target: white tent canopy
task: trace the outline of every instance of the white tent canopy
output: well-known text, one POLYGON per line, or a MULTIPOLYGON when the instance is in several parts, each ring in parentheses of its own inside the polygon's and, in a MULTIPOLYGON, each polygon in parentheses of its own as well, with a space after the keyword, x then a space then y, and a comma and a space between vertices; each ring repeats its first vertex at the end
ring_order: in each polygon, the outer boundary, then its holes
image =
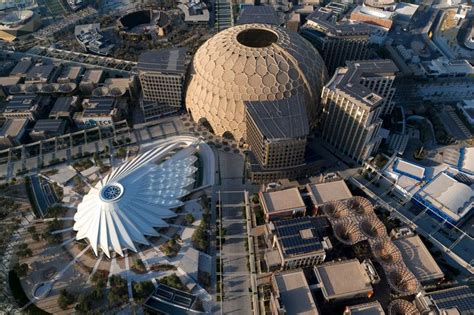
POLYGON ((186 189, 195 182, 193 176, 197 169, 193 165, 196 161, 196 144, 192 144, 182 149, 184 143, 180 142, 164 144, 142 154, 113 170, 105 179, 101 181, 83 198, 74 217, 74 230, 77 231, 76 240, 87 239, 97 256, 99 248, 109 257, 112 250, 122 256, 124 248, 137 252, 136 243, 148 245, 147 236, 160 236, 155 228, 168 227, 165 219, 177 216, 173 210, 183 204, 180 199, 190 192, 186 189), (159 164, 155 161, 164 161, 159 164))

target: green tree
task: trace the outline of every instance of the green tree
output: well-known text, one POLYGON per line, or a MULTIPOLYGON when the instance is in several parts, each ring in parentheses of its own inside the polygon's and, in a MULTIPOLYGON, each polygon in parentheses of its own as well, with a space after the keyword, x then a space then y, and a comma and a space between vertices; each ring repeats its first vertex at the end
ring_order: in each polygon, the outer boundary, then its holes
POLYGON ((58 300, 58 304, 60 308, 64 310, 68 308, 67 307, 75 302, 75 297, 65 289, 60 290, 60 294, 58 300))
POLYGON ((16 263, 13 268, 13 269, 19 277, 25 277, 27 274, 29 269, 28 264, 24 263, 22 264, 16 263))
POLYGON ((194 221, 194 217, 191 213, 187 213, 189 214, 186 214, 185 219, 186 223, 188 224, 192 224, 194 221))
POLYGON ((91 309, 91 305, 90 301, 92 296, 91 296, 92 294, 88 296, 81 294, 78 299, 78 303, 75 307, 75 310, 82 313, 86 313, 90 311, 91 309))

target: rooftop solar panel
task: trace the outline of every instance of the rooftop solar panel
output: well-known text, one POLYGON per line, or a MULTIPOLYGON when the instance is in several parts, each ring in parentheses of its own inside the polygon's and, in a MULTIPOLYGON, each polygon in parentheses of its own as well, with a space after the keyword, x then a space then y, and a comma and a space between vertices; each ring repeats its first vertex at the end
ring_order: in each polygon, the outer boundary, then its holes
POLYGON ((276 234, 282 250, 284 254, 291 256, 299 255, 321 250, 324 248, 321 243, 324 233, 328 226, 326 222, 328 220, 324 217, 304 217, 302 218, 297 218, 289 220, 274 221, 276 234), (300 233, 303 231, 306 233, 300 233))
POLYGON ((474 290, 467 286, 462 286, 449 289, 431 293, 429 295, 438 308, 441 309, 457 308, 462 314, 474 314, 474 290))

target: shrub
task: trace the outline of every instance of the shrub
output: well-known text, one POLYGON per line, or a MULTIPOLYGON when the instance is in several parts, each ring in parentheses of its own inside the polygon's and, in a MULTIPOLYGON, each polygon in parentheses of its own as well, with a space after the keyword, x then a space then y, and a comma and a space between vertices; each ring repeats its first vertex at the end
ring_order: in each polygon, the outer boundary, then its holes
POLYGON ((29 269, 28 264, 24 263, 22 264, 16 263, 13 268, 13 269, 19 277, 25 277, 27 274, 29 269))
POLYGON ((187 291, 187 289, 183 284, 179 278, 176 274, 171 274, 171 275, 163 277, 158 280, 159 282, 160 283, 179 290, 187 291))
POLYGON ((194 217, 191 213, 187 213, 189 214, 186 214, 185 219, 186 223, 188 224, 192 224, 194 221, 194 217))
POLYGON ((58 304, 60 308, 64 310, 68 308, 67 307, 75 302, 75 297, 65 289, 60 290, 60 294, 58 300, 58 304))

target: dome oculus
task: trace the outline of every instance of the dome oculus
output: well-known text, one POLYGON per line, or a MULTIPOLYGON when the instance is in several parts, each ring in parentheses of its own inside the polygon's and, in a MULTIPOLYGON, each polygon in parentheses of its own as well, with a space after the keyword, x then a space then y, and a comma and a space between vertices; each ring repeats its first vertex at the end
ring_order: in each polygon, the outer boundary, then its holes
POLYGON ((247 47, 260 48, 269 46, 274 43, 278 41, 278 37, 276 33, 265 29, 260 29, 254 28, 256 29, 248 29, 244 30, 237 34, 237 41, 241 44, 247 47))

